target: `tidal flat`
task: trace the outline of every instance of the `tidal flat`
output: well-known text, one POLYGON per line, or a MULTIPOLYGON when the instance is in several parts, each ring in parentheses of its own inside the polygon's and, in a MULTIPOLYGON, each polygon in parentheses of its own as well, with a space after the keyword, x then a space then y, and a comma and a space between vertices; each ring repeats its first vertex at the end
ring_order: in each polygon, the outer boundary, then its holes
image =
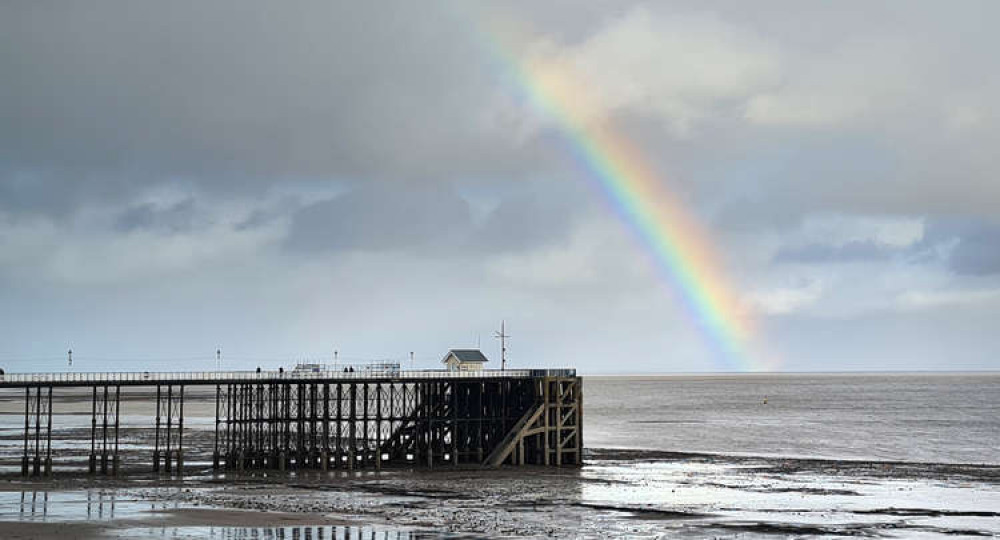
POLYGON ((756 458, 626 450, 589 450, 585 466, 577 469, 528 468, 491 470, 452 468, 432 470, 243 475, 235 478, 202 473, 178 481, 139 475, 126 479, 98 481, 66 477, 49 482, 6 481, 0 491, 0 530, 9 538, 79 538, 102 537, 155 538, 501 538, 505 537, 618 538, 730 538, 831 537, 942 538, 1000 536, 1000 466, 756 458))

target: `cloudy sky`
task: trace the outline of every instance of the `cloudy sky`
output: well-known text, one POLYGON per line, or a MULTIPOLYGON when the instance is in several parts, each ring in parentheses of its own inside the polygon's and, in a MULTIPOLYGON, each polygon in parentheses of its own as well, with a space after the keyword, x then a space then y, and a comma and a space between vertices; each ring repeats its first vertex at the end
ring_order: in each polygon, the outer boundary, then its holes
POLYGON ((585 372, 701 372, 731 369, 682 299, 683 291, 650 260, 649 252, 566 145, 565 126, 532 103, 510 65, 560 65, 589 96, 591 121, 609 126, 635 146, 661 183, 699 222, 764 346, 782 371, 997 369, 1000 365, 1000 142, 998 2, 931 2, 663 2, 528 0, 477 6, 468 2, 46 2, 4 2, 0 12, 0 364, 9 371, 65 369, 66 349, 73 348, 76 370, 211 366, 218 346, 228 367, 270 366, 299 359, 404 359, 414 350, 417 365, 433 366, 448 347, 477 345, 498 357, 493 331, 507 319, 512 366, 577 366, 585 372), (495 39, 499 20, 517 39, 495 39))

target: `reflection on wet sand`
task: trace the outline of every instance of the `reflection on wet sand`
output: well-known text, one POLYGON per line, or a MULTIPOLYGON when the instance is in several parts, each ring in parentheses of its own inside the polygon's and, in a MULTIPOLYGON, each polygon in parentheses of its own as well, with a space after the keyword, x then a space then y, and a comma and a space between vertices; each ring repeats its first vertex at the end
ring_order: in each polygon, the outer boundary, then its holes
POLYGON ((127 529, 118 532, 118 536, 132 538, 138 537, 149 538, 209 538, 223 540, 242 540, 251 539, 270 540, 275 539, 306 540, 414 540, 434 538, 442 538, 442 535, 393 530, 381 530, 369 527, 331 526, 295 526, 293 527, 174 527, 127 529))
POLYGON ((41 515, 43 519, 48 515, 48 503, 49 495, 48 491, 41 492, 41 497, 36 490, 31 492, 20 492, 20 505, 19 518, 22 520, 32 519, 37 515, 41 515))
MULTIPOLYGON (((114 527, 113 520, 146 519, 159 512, 183 507, 175 503, 137 501, 134 496, 114 490, 101 489, 73 491, 40 491, 0 492, 0 518, 23 522, 52 523, 100 522, 114 527)), ((183 526, 166 525, 152 526, 112 528, 105 531, 106 535, 123 538, 205 538, 228 539, 353 540, 412 540, 443 537, 438 534, 365 526, 321 525, 258 527, 213 525, 209 526, 183 526)))

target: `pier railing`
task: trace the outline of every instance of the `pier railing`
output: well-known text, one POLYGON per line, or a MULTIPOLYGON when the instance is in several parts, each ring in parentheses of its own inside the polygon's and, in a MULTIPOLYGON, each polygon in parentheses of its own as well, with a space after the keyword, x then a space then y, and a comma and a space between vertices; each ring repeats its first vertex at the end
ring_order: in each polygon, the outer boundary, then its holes
POLYGON ((499 378, 554 377, 576 377, 576 369, 519 369, 515 370, 483 370, 461 371, 437 370, 369 370, 347 371, 330 370, 326 371, 214 371, 178 372, 73 372, 51 373, 8 373, 0 376, 0 386, 13 386, 24 384, 108 383, 151 384, 177 382, 193 383, 240 382, 285 380, 292 381, 315 380, 333 380, 405 379, 410 380, 444 379, 499 378))

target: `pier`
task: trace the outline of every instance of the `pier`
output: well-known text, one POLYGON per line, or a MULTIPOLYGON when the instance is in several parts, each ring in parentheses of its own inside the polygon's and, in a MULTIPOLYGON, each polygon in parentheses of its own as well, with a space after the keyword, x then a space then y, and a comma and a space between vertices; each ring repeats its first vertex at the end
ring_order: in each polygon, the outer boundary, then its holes
POLYGON ((72 394, 66 414, 89 416, 89 428, 71 430, 70 443, 90 446, 86 469, 93 475, 117 475, 126 467, 169 475, 184 475, 191 431, 185 428, 185 399, 214 400, 214 428, 208 436, 201 429, 202 452, 210 454, 211 468, 217 471, 374 470, 395 466, 428 468, 463 465, 493 467, 504 465, 578 466, 582 460, 582 382, 573 369, 453 371, 435 370, 194 372, 46 373, 8 373, 0 378, 0 392, 9 399, 13 393, 23 399, 23 436, 20 466, 22 476, 44 477, 53 475, 53 399, 72 394), (121 420, 140 398, 153 402, 155 410, 145 430, 152 432, 152 449, 143 456, 132 451, 129 464, 124 462, 121 420))

